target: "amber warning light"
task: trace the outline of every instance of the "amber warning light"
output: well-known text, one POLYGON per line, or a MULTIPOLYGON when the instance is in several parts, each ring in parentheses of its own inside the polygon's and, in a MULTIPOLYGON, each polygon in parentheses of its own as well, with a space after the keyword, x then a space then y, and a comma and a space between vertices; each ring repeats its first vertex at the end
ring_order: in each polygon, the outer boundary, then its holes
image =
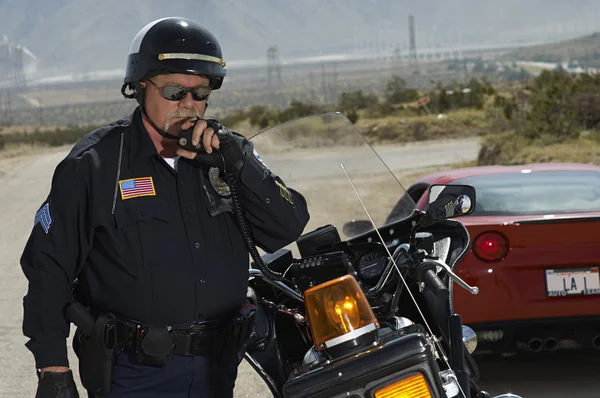
POLYGON ((418 374, 402 380, 378 390, 374 394, 375 398, 431 398, 432 396, 426 381, 422 374, 418 374))
POLYGON ((379 324, 363 292, 354 277, 346 275, 313 287, 304 292, 306 311, 311 332, 313 336, 315 347, 318 351, 325 350, 346 342, 354 341, 357 346, 356 340, 379 329, 379 324))

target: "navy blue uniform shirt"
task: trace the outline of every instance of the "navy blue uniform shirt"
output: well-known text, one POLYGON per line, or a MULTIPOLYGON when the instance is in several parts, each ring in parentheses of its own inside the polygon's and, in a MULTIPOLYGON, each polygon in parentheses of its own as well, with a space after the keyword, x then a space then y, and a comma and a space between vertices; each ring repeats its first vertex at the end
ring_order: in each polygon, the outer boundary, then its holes
MULTIPOLYGON (((32 232, 21 258, 22 269, 30 284, 24 302, 23 333, 31 339, 26 345, 34 354, 37 369, 49 366, 68 366, 66 343, 70 325, 65 316, 65 308, 72 300, 72 283, 77 277, 85 299, 96 309, 140 321, 161 324, 176 324, 217 317, 232 313, 243 305, 247 288, 249 254, 236 222, 226 187, 197 162, 180 157, 175 170, 158 154, 142 122, 141 113, 138 107, 131 115, 85 136, 56 168, 49 193, 36 215, 32 232)), ((303 195, 289 188, 253 154, 253 145, 244 138, 242 146, 247 158, 241 171, 238 193, 256 245, 267 251, 274 251, 296 240, 310 219, 303 195)))

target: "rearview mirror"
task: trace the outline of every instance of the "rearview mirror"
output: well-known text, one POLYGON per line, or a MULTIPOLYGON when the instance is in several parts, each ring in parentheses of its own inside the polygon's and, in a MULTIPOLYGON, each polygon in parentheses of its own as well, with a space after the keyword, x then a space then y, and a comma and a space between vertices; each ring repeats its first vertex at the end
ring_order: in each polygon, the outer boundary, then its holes
POLYGON ((470 215, 475 209, 476 196, 474 187, 467 185, 460 185, 450 184, 446 185, 438 184, 434 184, 429 187, 428 194, 428 204, 427 213, 432 221, 470 215))

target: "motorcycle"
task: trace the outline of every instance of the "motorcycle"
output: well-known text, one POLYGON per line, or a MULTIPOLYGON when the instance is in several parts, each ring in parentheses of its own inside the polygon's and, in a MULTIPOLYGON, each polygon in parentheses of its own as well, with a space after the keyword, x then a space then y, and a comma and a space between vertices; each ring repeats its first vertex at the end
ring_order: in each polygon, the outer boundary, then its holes
MULTIPOLYGON (((293 244, 272 253, 259 254, 253 245, 248 297, 257 307, 253 329, 247 342, 244 357, 265 382, 274 397, 296 398, 321 397, 446 397, 483 398, 492 396, 477 385, 479 371, 471 355, 477 345, 476 335, 453 310, 452 293, 455 285, 477 295, 478 289, 469 285, 454 272, 469 249, 470 238, 465 226, 453 219, 473 213, 476 205, 476 191, 469 185, 430 186, 428 208, 421 212, 387 165, 400 169, 404 160, 393 156, 393 149, 382 149, 379 154, 342 113, 328 113, 294 120, 263 131, 250 138, 264 163, 306 198, 311 218, 302 236, 293 244), (381 158, 388 154, 387 163, 381 158)), ((281 196, 290 198, 287 190, 282 186, 281 196)), ((519 397, 510 393, 495 397, 519 397)))

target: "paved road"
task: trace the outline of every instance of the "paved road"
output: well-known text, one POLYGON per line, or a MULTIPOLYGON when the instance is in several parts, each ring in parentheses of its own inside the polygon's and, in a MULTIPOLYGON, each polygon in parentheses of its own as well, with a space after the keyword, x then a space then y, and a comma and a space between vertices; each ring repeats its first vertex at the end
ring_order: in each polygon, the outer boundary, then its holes
POLYGON ((600 397, 600 378, 598 374, 600 367, 600 351, 585 353, 552 353, 505 359, 477 359, 481 374, 480 384, 492 394, 498 394, 504 392, 512 392, 527 398, 595 398, 600 397))
MULTIPOLYGON (((345 175, 340 165, 343 164, 351 177, 358 175, 368 176, 386 171, 385 166, 373 151, 366 145, 355 147, 336 148, 326 150, 304 149, 295 149, 290 151, 284 148, 279 153, 272 150, 267 154, 262 155, 268 166, 277 172, 286 182, 291 181, 291 185, 295 186, 299 182, 308 182, 318 179, 327 180, 341 178, 345 179, 345 175)), ((376 147, 377 153, 394 174, 425 167, 444 165, 473 160, 479 151, 479 142, 474 138, 451 140, 436 142, 423 142, 398 146, 386 146, 376 147)), ((257 145, 259 152, 261 141, 257 145)))
MULTIPOLYGON (((19 257, 31 229, 34 213, 48 192, 51 176, 55 166, 66 154, 65 149, 31 157, 0 161, 0 260, 2 275, 0 279, 0 353, 0 396, 13 397, 33 397, 36 383, 32 357, 23 345, 26 340, 21 334, 22 298, 26 292, 26 283, 19 266, 19 257)), ((598 378, 596 373, 599 368, 597 358, 591 357, 587 359, 571 359, 564 363, 547 361, 515 363, 507 361, 484 363, 481 370, 485 381, 489 380, 492 391, 505 390, 514 385, 526 397, 577 397, 598 396, 598 378), (587 389, 591 395, 585 395, 582 389, 587 389), (549 388, 547 383, 553 383, 549 388)), ((394 171, 426 166, 469 160, 475 157, 478 149, 475 140, 462 140, 383 149, 381 155, 394 171)), ((244 362, 241 368, 235 397, 268 397, 268 391, 263 383, 244 362)), ((306 175, 311 176, 311 162, 306 162, 298 170, 304 170, 306 175)), ((76 371, 77 362, 71 353, 71 363, 76 371)))

